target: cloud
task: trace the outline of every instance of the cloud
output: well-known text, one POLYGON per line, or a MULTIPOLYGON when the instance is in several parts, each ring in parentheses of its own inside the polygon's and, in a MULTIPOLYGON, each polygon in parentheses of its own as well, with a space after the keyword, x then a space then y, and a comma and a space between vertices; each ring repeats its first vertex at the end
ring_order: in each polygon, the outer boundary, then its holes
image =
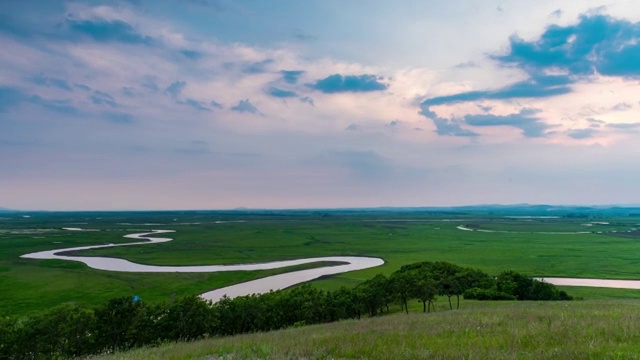
POLYGON ((598 128, 604 126, 602 125, 606 125, 606 123, 605 121, 593 118, 587 118, 587 123, 588 121, 590 125, 589 126, 593 128, 598 128))
POLYGON ((374 151, 368 150, 331 150, 316 160, 321 164, 325 164, 341 168, 348 170, 351 176, 365 182, 389 178, 393 176, 394 168, 386 159, 374 151))
POLYGON ((538 39, 531 41, 527 41, 517 36, 512 36, 510 40, 510 51, 505 55, 493 57, 505 65, 515 65, 532 74, 550 70, 562 70, 574 75, 584 76, 596 73, 609 76, 640 76, 640 44, 638 40, 640 36, 640 24, 614 18, 599 14, 582 15, 577 24, 565 26, 553 25, 548 27, 538 39))
POLYGON ((91 91, 91 87, 88 86, 88 85, 77 83, 75 83, 74 86, 84 91, 91 91))
POLYGON ((149 76, 145 76, 142 81, 140 85, 145 88, 155 92, 159 91, 160 89, 156 82, 156 78, 149 76))
POLYGON ((197 60, 203 57, 204 55, 203 53, 195 50, 185 49, 183 49, 178 52, 183 56, 192 60, 197 60))
POLYGON ((388 86, 389 85, 381 82, 382 78, 370 74, 358 75, 348 75, 344 76, 339 74, 335 74, 319 80, 312 84, 308 84, 308 86, 316 90, 326 93, 359 92, 366 92, 387 90, 388 86))
POLYGON ((397 127, 401 125, 402 123, 402 121, 395 119, 397 120, 393 120, 386 124, 385 126, 390 127, 397 127))
POLYGON ((293 38, 300 41, 307 42, 313 41, 317 40, 317 37, 313 35, 308 34, 301 32, 297 32, 293 34, 293 38))
POLYGON ((211 106, 218 109, 222 109, 225 107, 222 104, 214 100, 213 100, 208 104, 211 106))
POLYGON ((315 106, 314 100, 310 97, 306 96, 304 97, 300 97, 299 100, 300 101, 304 103, 306 103, 312 106, 315 106))
POLYGON ((172 151, 179 154, 188 155, 199 155, 210 154, 213 152, 209 148, 208 143, 201 141, 193 141, 185 146, 172 149, 174 150, 172 151))
POLYGON ((136 90, 132 87, 131 87, 126 86, 121 88, 121 93, 126 96, 129 97, 133 97, 138 95, 136 90))
POLYGON ((62 79, 54 78, 47 77, 42 74, 40 74, 32 78, 31 77, 32 82, 38 85, 48 87, 53 87, 61 89, 68 91, 74 91, 70 84, 66 81, 62 79))
POLYGON ((246 112, 255 114, 259 114, 260 113, 258 109, 248 100, 250 99, 246 99, 244 100, 240 100, 238 104, 237 105, 232 107, 231 110, 242 113, 246 112))
POLYGON ((130 114, 119 112, 104 112, 102 117, 110 122, 112 122, 118 124, 128 124, 133 123, 133 118, 130 114))
POLYGON ((283 70, 280 72, 282 75, 282 77, 284 81, 290 84, 296 84, 299 78, 303 73, 304 75, 304 71, 296 70, 286 71, 288 70, 283 70))
MULTIPOLYGON (((478 134, 462 127, 463 122, 469 125, 486 126, 485 123, 515 120, 523 131, 523 135, 530 137, 541 136, 546 128, 543 123, 536 121, 526 121, 522 122, 523 118, 518 119, 488 114, 482 115, 469 115, 463 119, 453 119, 441 118, 431 109, 434 106, 482 100, 504 100, 518 98, 542 98, 565 94, 571 92, 569 85, 571 81, 569 77, 560 75, 547 76, 541 75, 494 90, 473 91, 431 98, 421 102, 421 114, 433 121, 438 135, 455 136, 477 136, 478 134)), ((523 110, 518 116, 527 116, 532 114, 523 110)), ((490 107, 483 107, 483 111, 491 111, 490 107)))
POLYGON ((478 68, 479 66, 476 62, 472 61, 466 61, 468 62, 459 63, 454 66, 454 68, 462 69, 473 68, 478 68))
POLYGON ((129 24, 121 20, 88 20, 78 21, 68 19, 67 23, 70 29, 74 31, 88 36, 94 40, 100 42, 118 42, 130 44, 139 44, 150 45, 154 42, 153 38, 140 34, 129 24))
POLYGON ((93 104, 100 105, 107 105, 113 107, 117 107, 117 104, 115 100, 110 94, 96 90, 90 97, 91 100, 93 104))
POLYGON ((0 113, 6 112, 10 108, 16 106, 21 102, 26 100, 29 97, 20 90, 15 88, 7 87, 0 86, 0 113))
POLYGON ((360 131, 363 129, 360 126, 354 123, 351 124, 344 129, 347 131, 360 131))
POLYGON ((522 130, 522 134, 526 137, 542 137, 546 135, 546 130, 552 127, 533 116, 540 111, 536 109, 524 109, 517 113, 503 116, 490 114, 470 115, 465 115, 464 118, 466 124, 479 127, 490 126, 509 126, 518 128, 522 130))
POLYGON ((469 137, 475 137, 479 135, 479 134, 470 130, 466 129, 462 127, 462 121, 459 119, 448 119, 440 117, 434 112, 430 109, 430 105, 425 103, 426 101, 422 103, 421 108, 420 114, 432 120, 436 128, 435 132, 439 135, 444 136, 469 137))
POLYGON ((17 19, 11 17, 5 14, 0 14, 0 32, 8 33, 14 36, 19 37, 26 38, 32 35, 32 29, 17 19))
MULTIPOLYGON (((470 136, 461 124, 480 126, 478 122, 488 122, 513 121, 518 119, 488 114, 483 117, 479 115, 469 115, 458 120, 438 117, 431 107, 435 106, 483 100, 503 100, 527 98, 547 98, 570 93, 575 82, 585 79, 595 73, 611 76, 622 76, 629 77, 640 75, 640 51, 640 24, 614 18, 596 13, 580 16, 578 23, 565 26, 551 25, 537 39, 527 41, 515 35, 510 38, 510 47, 506 55, 495 55, 490 57, 503 66, 520 68, 528 74, 528 79, 496 89, 471 91, 430 98, 421 103, 421 114, 433 120, 438 134, 445 135, 470 136)), ((521 114, 513 114, 521 117, 515 126, 522 129, 525 136, 543 136, 548 125, 539 121, 525 121, 521 114)), ((628 104, 618 104, 613 110, 626 110, 628 104)), ((561 12, 555 11, 556 16, 560 16, 561 12)))
POLYGON ((70 100, 54 100, 44 99, 37 95, 33 95, 26 101, 39 106, 45 109, 60 113, 66 115, 75 115, 79 113, 79 110, 71 104, 70 100))
POLYGON ((439 135, 448 136, 471 137, 475 137, 479 135, 479 134, 470 130, 462 128, 460 120, 456 119, 450 119, 452 120, 436 117, 432 118, 432 119, 436 128, 436 133, 439 135))
POLYGON ((550 76, 541 75, 496 90, 474 91, 460 93, 451 95, 436 97, 428 99, 421 103, 422 108, 428 108, 432 106, 454 103, 475 101, 479 100, 494 99, 502 100, 516 98, 540 98, 561 95, 571 92, 569 85, 571 81, 569 77, 560 75, 550 76))
POLYGON ((574 129, 567 132, 567 135, 572 138, 580 140, 594 137, 599 131, 593 128, 584 128, 582 129, 574 129))
POLYGON ((619 103, 615 105, 614 105, 611 109, 615 111, 625 111, 631 109, 633 106, 631 104, 625 103, 619 103))
POLYGON ((173 96, 173 97, 177 97, 182 91, 186 86, 186 82, 184 81, 175 81, 167 87, 164 91, 165 94, 173 96))
POLYGON ((187 0, 188 3, 194 5, 205 7, 209 9, 213 10, 217 12, 221 12, 226 10, 226 7, 223 0, 187 0))
POLYGON ((270 88, 266 90, 267 94, 268 94, 274 97, 283 98, 288 98, 295 97, 297 96, 296 92, 292 91, 284 90, 278 88, 272 87, 270 87, 270 88))
POLYGON ((479 109, 486 113, 487 112, 489 112, 494 109, 493 108, 492 106, 482 105, 483 104, 479 104, 477 105, 479 109))
POLYGON ((6 112, 11 108, 19 105, 22 103, 26 103, 36 105, 44 109, 67 115, 75 115, 79 113, 78 109, 72 105, 69 100, 53 100, 45 99, 37 95, 30 95, 26 94, 21 90, 16 88, 0 86, 0 113, 6 112))
POLYGON ((244 65, 242 69, 242 72, 246 74, 258 74, 262 73, 267 72, 267 68, 274 63, 275 63, 275 59, 266 59, 258 62, 254 62, 244 65))
POLYGON ((610 123, 606 125, 608 126, 606 127, 622 130, 631 130, 640 129, 640 123, 610 123))
POLYGON ((558 19, 562 17, 563 13, 564 12, 560 9, 558 9, 552 12, 548 15, 549 17, 558 19))
POLYGON ((206 111, 210 112, 211 110, 204 105, 204 103, 193 99, 187 99, 183 101, 178 101, 179 104, 182 104, 187 105, 197 110, 202 111, 206 111))

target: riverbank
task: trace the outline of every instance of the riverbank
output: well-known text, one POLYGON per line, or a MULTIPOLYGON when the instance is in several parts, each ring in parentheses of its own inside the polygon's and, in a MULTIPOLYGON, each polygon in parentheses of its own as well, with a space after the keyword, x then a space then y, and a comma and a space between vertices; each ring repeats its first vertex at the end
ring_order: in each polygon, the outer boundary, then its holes
MULTIPOLYGON (((159 266, 139 264, 122 259, 102 257, 88 257, 75 254, 80 251, 116 247, 164 243, 174 240, 170 238, 159 238, 154 236, 174 232, 176 230, 154 230, 150 232, 124 235, 125 238, 148 241, 119 244, 98 245, 59 249, 26 254, 20 257, 31 259, 49 259, 73 261, 81 262, 92 268, 100 270, 121 272, 160 273, 188 273, 211 272, 268 270, 320 262, 341 263, 345 264, 295 271, 271 276, 225 287, 206 292, 201 295, 205 300, 219 301, 223 296, 234 297, 252 294, 260 294, 275 290, 279 290, 326 276, 376 267, 384 264, 383 259, 368 257, 349 257, 343 256, 308 258, 302 259, 249 264, 190 266, 159 266)), ((640 289, 640 280, 624 280, 544 277, 540 279, 554 285, 563 286, 597 287, 627 289, 640 289)), ((457 229, 470 231, 474 230, 458 226, 457 229)), ((71 231, 84 231, 80 227, 71 231)))
MULTIPOLYGON (((81 262, 56 259, 35 260, 22 258, 24 254, 66 248, 147 241, 124 238, 127 234, 148 232, 152 229, 175 229, 177 233, 154 235, 158 238, 170 237, 176 240, 162 243, 84 250, 82 256, 121 258, 134 263, 158 266, 191 266, 247 264, 319 257, 348 256, 384 258, 385 265, 324 277, 312 282, 315 288, 334 291, 342 286, 350 288, 379 273, 387 276, 406 264, 423 261, 445 261, 479 269, 492 275, 508 269, 538 277, 609 279, 640 279, 637 262, 640 241, 628 231, 638 226, 638 218, 601 218, 610 225, 593 225, 592 230, 611 230, 605 234, 547 235, 536 232, 574 232, 586 229, 584 219, 534 219, 530 221, 505 219, 490 215, 444 215, 416 213, 389 213, 317 214, 293 212, 246 213, 192 212, 134 212, 129 213, 50 213, 34 214, 29 218, 13 218, 0 222, 0 299, 0 312, 9 315, 26 315, 68 303, 92 306, 116 297, 136 295, 148 302, 155 303, 174 296, 197 294, 274 275, 301 269, 297 267, 267 270, 189 273, 178 272, 154 273, 106 271, 93 269, 81 262), (460 224, 478 225, 483 229, 524 232, 516 234, 456 230, 460 224), (74 231, 61 228, 95 229, 100 231, 74 231)), ((565 288, 566 292, 588 299, 599 298, 639 298, 638 290, 587 287, 565 288)), ((306 269, 320 265, 316 263, 304 265, 306 269)))
MULTIPOLYGON (((208 273, 238 271, 252 271, 277 269, 316 263, 344 263, 344 265, 334 265, 295 271, 266 277, 259 279, 225 287, 206 292, 201 295, 205 300, 219 301, 223 296, 234 297, 252 294, 259 294, 286 288, 322 277, 351 271, 362 270, 383 265, 384 261, 378 258, 346 256, 320 257, 260 263, 229 265, 181 266, 160 266, 140 264, 121 259, 108 257, 90 257, 78 255, 78 252, 86 250, 163 243, 170 242, 173 238, 159 238, 154 236, 174 232, 176 230, 154 230, 150 232, 124 235, 125 238, 147 241, 129 243, 87 246, 50 250, 26 254, 20 257, 27 259, 50 260, 60 260, 80 262, 94 269, 107 271, 122 272, 145 273, 208 273)), ((84 231, 80 228, 72 228, 72 231, 84 231)))

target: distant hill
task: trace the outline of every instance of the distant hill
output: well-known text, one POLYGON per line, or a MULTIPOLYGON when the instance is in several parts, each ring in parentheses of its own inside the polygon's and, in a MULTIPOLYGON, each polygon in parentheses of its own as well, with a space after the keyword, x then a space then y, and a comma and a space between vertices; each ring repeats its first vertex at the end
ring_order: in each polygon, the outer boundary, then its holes
MULTIPOLYGON (((404 207, 385 206, 377 207, 307 208, 299 208, 277 209, 239 207, 227 210, 216 209, 184 210, 87 210, 72 211, 76 213, 116 213, 121 214, 125 213, 138 214, 144 213, 161 214, 187 213, 198 214, 231 214, 235 213, 240 214, 267 215, 271 216, 278 215, 349 215, 363 213, 407 213, 472 215, 483 214, 491 214, 501 216, 530 216, 585 217, 611 215, 616 216, 640 216, 640 204, 610 205, 594 205, 590 206, 576 205, 521 204, 483 204, 479 205, 449 206, 426 206, 404 207)), ((0 213, 23 212, 25 210, 18 210, 0 207, 0 213)), ((56 211, 31 210, 37 212, 55 213, 56 211)))
POLYGON ((418 213, 449 214, 492 214, 506 216, 579 216, 611 215, 628 216, 639 216, 640 212, 640 206, 622 205, 585 206, 569 205, 523 204, 512 204, 508 205, 494 204, 489 204, 485 205, 476 205, 441 207, 386 207, 364 208, 302 209, 280 210, 281 211, 310 211, 332 213, 332 214, 366 212, 375 212, 379 213, 386 212, 392 213, 397 212, 409 213, 413 212, 418 213))
POLYGON ((404 208, 395 208, 391 207, 385 208, 379 208, 380 210, 399 211, 436 211, 482 213, 519 213, 532 215, 535 214, 545 214, 550 215, 571 213, 578 212, 582 213, 605 212, 624 212, 636 212, 640 211, 640 206, 620 206, 616 205, 594 206, 560 205, 532 204, 512 204, 508 205, 494 204, 489 204, 485 205, 473 205, 445 207, 426 207, 404 208))

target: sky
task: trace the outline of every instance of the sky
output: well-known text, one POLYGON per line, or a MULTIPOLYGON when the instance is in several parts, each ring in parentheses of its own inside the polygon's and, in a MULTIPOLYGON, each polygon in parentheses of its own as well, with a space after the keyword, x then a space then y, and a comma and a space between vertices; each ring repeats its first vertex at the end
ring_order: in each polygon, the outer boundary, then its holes
POLYGON ((581 205, 640 204, 640 1, 456 0, 449 1, 315 0, 64 1, 4 0, 0 12, 0 207, 36 210, 96 210, 373 207, 382 206, 448 206, 478 204, 566 204, 581 205))

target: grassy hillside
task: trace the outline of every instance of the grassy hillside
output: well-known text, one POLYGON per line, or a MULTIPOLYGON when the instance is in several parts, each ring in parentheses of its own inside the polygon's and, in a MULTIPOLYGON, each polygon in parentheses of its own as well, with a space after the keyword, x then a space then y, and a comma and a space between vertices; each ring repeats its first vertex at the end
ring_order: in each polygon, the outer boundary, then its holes
POLYGON ((189 343, 168 344, 157 348, 135 350, 131 352, 93 358, 97 360, 182 359, 320 359, 346 358, 379 359, 577 359, 640 359, 640 302, 631 300, 605 300, 599 301, 557 302, 514 302, 502 303, 465 301, 465 309, 427 314, 418 313, 400 314, 360 320, 355 320, 224 338, 210 339, 189 343))

